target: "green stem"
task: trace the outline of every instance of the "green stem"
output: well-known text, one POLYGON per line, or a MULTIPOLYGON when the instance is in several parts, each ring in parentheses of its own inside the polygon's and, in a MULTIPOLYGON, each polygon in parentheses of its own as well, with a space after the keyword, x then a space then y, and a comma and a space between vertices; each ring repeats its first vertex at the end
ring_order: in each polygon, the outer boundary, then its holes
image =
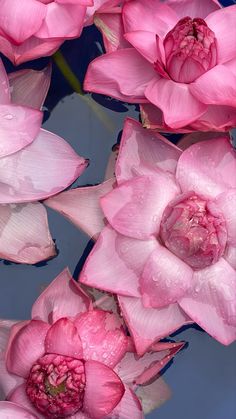
POLYGON ((103 123, 109 131, 113 133, 116 130, 114 125, 108 116, 96 102, 89 97, 85 96, 79 80, 71 69, 65 58, 60 50, 53 54, 53 59, 58 68, 61 72, 68 83, 76 93, 80 95, 81 97, 95 114, 103 123))
POLYGON ((83 95, 84 94, 79 80, 73 72, 64 57, 60 50, 57 51, 57 52, 53 54, 53 59, 59 69, 69 84, 75 92, 81 95, 83 95))

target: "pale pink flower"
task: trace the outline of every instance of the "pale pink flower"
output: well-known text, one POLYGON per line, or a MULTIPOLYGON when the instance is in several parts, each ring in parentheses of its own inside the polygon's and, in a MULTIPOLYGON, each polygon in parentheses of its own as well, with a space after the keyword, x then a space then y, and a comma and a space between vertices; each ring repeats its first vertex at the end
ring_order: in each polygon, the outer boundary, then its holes
POLYGON ((63 193, 48 200, 47 205, 61 212, 95 238, 100 235, 85 264, 80 277, 82 283, 117 294, 122 312, 136 345, 137 351, 142 353, 156 340, 166 336, 185 324, 195 322, 223 344, 228 344, 236 339, 236 220, 235 214, 236 196, 236 154, 230 143, 228 136, 222 136, 197 143, 182 151, 157 133, 143 129, 138 122, 128 119, 125 124, 115 171, 116 179, 111 179, 100 185, 88 188, 80 188, 63 193))
MULTIPOLYGON (((0 321, 0 388, 4 397, 28 410, 39 419, 44 418, 58 418, 69 417, 75 419, 115 418, 120 419, 143 419, 142 405, 135 392, 142 396, 147 405, 151 402, 152 409, 170 396, 167 386, 161 381, 148 384, 182 347, 184 343, 156 343, 146 355, 139 357, 135 354, 132 340, 125 332, 121 318, 114 312, 94 308, 92 300, 71 277, 68 270, 64 270, 47 288, 33 305, 32 312, 32 320, 20 322, 0 321), (143 384, 147 385, 143 394, 140 388, 143 384), (158 389, 159 393, 154 394, 158 389)), ((106 297, 112 300, 111 307, 114 303, 111 297, 106 297)))
POLYGON ((53 54, 65 40, 79 37, 83 27, 86 11, 86 6, 93 6, 93 0, 13 0, 0 0, 0 51, 5 55, 16 65, 37 58, 53 54))
POLYGON ((236 43, 232 41, 236 36, 235 22, 236 5, 224 8, 215 0, 168 0, 164 2, 157 0, 132 0, 124 3, 123 8, 110 13, 99 13, 94 22, 102 32, 107 53, 95 59, 89 66, 84 84, 84 90, 105 94, 129 103, 140 103, 142 119, 144 127, 168 131, 188 132, 193 131, 226 131, 236 124, 236 43))
POLYGON ((41 129, 42 115, 41 108, 48 90, 50 82, 50 68, 42 71, 24 70, 9 74, 9 80, 1 61, 0 64, 0 117, 1 121, 0 135, 0 258, 23 263, 35 263, 55 255, 55 247, 49 231, 46 211, 42 204, 36 201, 44 199, 68 187, 83 172, 87 165, 87 161, 76 154, 74 150, 60 137, 45 130, 41 129))

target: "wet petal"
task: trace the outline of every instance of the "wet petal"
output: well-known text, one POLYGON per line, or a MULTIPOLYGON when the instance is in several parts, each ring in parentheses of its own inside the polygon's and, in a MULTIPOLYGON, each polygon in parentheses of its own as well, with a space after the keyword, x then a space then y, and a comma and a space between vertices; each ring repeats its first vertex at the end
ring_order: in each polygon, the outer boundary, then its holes
POLYGON ((124 386, 118 376, 114 372, 114 371, 103 364, 99 362, 93 361, 87 361, 85 364, 86 383, 84 399, 84 405, 83 409, 88 413, 95 419, 103 418, 106 415, 113 411, 113 410, 120 401, 125 391, 124 386))
POLYGON ((42 106, 47 95, 50 84, 51 76, 51 67, 47 66, 42 70, 38 71, 30 69, 26 69, 10 73, 9 76, 9 80, 11 91, 11 101, 15 104, 26 106, 36 109, 41 109, 42 106))
POLYGON ((41 125, 43 115, 40 111, 20 106, 10 104, 8 105, 0 105, 0 135, 1 139, 0 150, 0 158, 7 156, 20 150, 28 145, 33 142, 39 133, 41 125))
POLYGON ((46 210, 42 204, 38 203, 28 203, 24 204, 18 204, 0 205, 0 257, 6 259, 11 260, 15 262, 33 264, 43 260, 48 259, 56 255, 55 247, 49 230, 46 210))
POLYGON ((167 307, 159 309, 147 308, 143 307, 142 302, 140 298, 136 298, 121 296, 119 296, 119 303, 124 317, 135 343, 136 348, 139 355, 144 354, 147 349, 156 341, 169 335, 182 326, 191 322, 190 318, 179 308, 177 304, 172 304, 167 307))
POLYGON ((178 193, 179 189, 173 178, 164 173, 163 171, 152 176, 148 176, 136 177, 123 183, 105 196, 101 198, 101 206, 108 221, 117 232, 126 236, 143 240, 149 239, 151 235, 158 234, 161 220, 163 212, 167 205, 178 193))
POLYGON ((223 137, 196 143, 185 150, 182 154, 178 162, 176 176, 183 192, 192 190, 199 194, 207 197, 214 198, 219 194, 226 191, 231 188, 236 188, 236 165, 235 150, 233 149, 227 136, 223 137))
POLYGON ((115 179, 111 179, 99 185, 87 187, 83 187, 70 190, 57 195, 45 201, 44 203, 51 208, 57 211, 70 220, 71 222, 84 231, 91 237, 96 238, 97 236, 105 226, 105 220, 103 212, 100 205, 100 198, 111 190, 112 190, 115 179))
POLYGON ((87 161, 78 155, 74 151, 65 140, 56 135, 41 129, 39 134, 35 140, 29 146, 10 156, 1 158, 0 161, 0 203, 13 203, 31 201, 46 198, 59 192, 68 186, 83 172, 87 165, 87 161))
POLYGON ((192 284, 193 271, 188 265, 163 246, 158 246, 152 253, 145 266, 140 282, 143 304, 147 307, 164 307, 176 302, 185 294, 192 284))
POLYGON ((205 269, 195 272, 194 276, 195 282, 195 287, 183 298, 179 302, 180 305, 187 314, 213 337, 222 343, 228 345, 236 339, 236 272, 224 259, 220 259, 218 262, 205 269))
POLYGON ((116 177, 119 184, 135 176, 149 174, 150 172, 157 173, 161 170, 175 174, 177 162, 181 154, 181 150, 168 141, 158 133, 144 129, 140 123, 130 118, 127 118, 124 125, 122 137, 117 161, 116 166, 116 177))
POLYGON ((22 328, 14 337, 11 343, 7 353, 7 358, 6 362, 8 371, 22 377, 27 378, 30 370, 35 361, 44 354, 44 343, 45 337, 50 326, 46 323, 41 321, 32 320, 32 321, 22 328))
POLYGON ((32 319, 39 319, 52 324, 62 317, 73 317, 87 310, 91 304, 91 300, 79 286, 77 282, 73 280, 67 268, 66 270, 65 268, 43 292, 34 303, 32 309, 32 319))
POLYGON ((76 327, 72 321, 67 318, 61 318, 54 323, 48 331, 45 340, 45 352, 50 353, 58 354, 68 356, 79 359, 83 358, 83 354, 82 343, 80 338, 76 327))
POLYGON ((142 271, 147 258, 155 247, 157 241, 153 240, 143 241, 129 238, 119 234, 109 227, 105 227, 100 234, 98 240, 90 253, 86 261, 83 269, 80 275, 79 280, 83 283, 90 286, 107 291, 124 295, 139 296, 138 283, 139 277, 142 271))
POLYGON ((78 331, 83 347, 83 359, 88 360, 93 360, 98 361, 112 368, 122 359, 127 349, 127 338, 123 330, 122 324, 117 316, 106 311, 98 310, 94 310, 79 315, 76 319, 74 323, 78 331))

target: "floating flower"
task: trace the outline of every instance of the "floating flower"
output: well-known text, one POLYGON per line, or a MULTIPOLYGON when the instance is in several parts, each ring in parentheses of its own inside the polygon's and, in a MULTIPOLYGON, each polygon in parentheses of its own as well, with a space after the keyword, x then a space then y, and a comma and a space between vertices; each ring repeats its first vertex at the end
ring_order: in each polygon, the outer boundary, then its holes
POLYGON ((32 320, 20 322, 0 321, 0 388, 9 401, 16 403, 26 409, 38 418, 59 418, 70 417, 74 419, 84 418, 89 419, 102 418, 139 419, 143 418, 142 406, 135 392, 142 397, 146 403, 151 402, 153 408, 169 397, 169 392, 165 384, 158 380, 152 384, 148 384, 182 347, 183 343, 156 343, 144 357, 137 357, 131 339, 125 332, 122 321, 115 312, 94 308, 91 299, 70 276, 66 269, 54 280, 33 305, 32 312, 32 320), (145 385, 145 394, 140 391, 140 385, 145 385), (159 391, 154 398, 154 391, 159 391))
POLYGON ((0 63, 0 83, 1 87, 0 102, 0 117, 1 121, 0 134, 0 239, 0 257, 12 261, 24 263, 35 263, 55 255, 55 248, 48 227, 46 210, 38 201, 50 196, 66 188, 83 172, 87 165, 87 161, 76 154, 74 150, 60 137, 48 131, 41 129, 42 114, 40 110, 45 98, 50 82, 50 68, 42 71, 25 70, 13 73, 8 78, 2 63, 0 63))
POLYGON ((122 312, 135 342, 138 352, 142 353, 156 340, 166 336, 185 324, 196 322, 216 339, 227 345, 236 339, 236 221, 234 208, 236 204, 236 154, 230 143, 229 138, 223 136, 194 144, 182 151, 158 134, 143 129, 138 122, 128 119, 125 124, 115 171, 116 178, 94 187, 77 189, 62 193, 48 200, 48 205, 61 212, 95 238, 100 235, 85 264, 80 277, 82 283, 117 294, 122 312))
POLYGON ((236 124, 236 77, 235 73, 236 47, 232 40, 236 37, 235 26, 236 5, 222 8, 216 0, 161 1, 151 0, 133 0, 125 3, 121 12, 99 14, 95 21, 103 34, 105 46, 108 53, 97 58, 89 66, 84 84, 85 90, 105 94, 129 103, 141 103, 142 120, 145 127, 161 130, 185 132, 196 131, 227 131, 236 124))
POLYGON ((0 51, 5 55, 16 65, 37 58, 53 54, 65 40, 79 37, 83 27, 86 11, 86 6, 94 5, 92 0, 23 0, 19 2, 19 0, 0 0, 1 13, 0 20, 0 51))

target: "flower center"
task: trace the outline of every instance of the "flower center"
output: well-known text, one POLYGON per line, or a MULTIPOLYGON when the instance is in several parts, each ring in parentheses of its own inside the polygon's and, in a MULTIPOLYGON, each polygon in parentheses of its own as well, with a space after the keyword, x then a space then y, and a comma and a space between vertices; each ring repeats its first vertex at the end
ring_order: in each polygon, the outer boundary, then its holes
POLYGON ((161 223, 161 228, 160 232, 162 241, 169 250, 192 267, 196 269, 202 269, 218 261, 224 252, 227 240, 227 232, 224 219, 221 213, 216 206, 216 205, 203 199, 192 192, 183 195, 168 205, 164 211, 161 223))
POLYGON ((65 356, 54 354, 47 354, 36 361, 36 362, 32 367, 26 383, 26 392, 30 400, 37 409, 47 418, 64 418, 72 415, 82 408, 84 395, 85 383, 85 378, 84 363, 80 360, 65 356))
POLYGON ((166 58, 166 70, 172 79, 177 82, 190 83, 192 82, 217 64, 217 46, 214 32, 210 30, 205 21, 200 18, 191 19, 190 17, 185 17, 179 21, 176 25, 166 36, 164 42, 164 46, 166 58))

